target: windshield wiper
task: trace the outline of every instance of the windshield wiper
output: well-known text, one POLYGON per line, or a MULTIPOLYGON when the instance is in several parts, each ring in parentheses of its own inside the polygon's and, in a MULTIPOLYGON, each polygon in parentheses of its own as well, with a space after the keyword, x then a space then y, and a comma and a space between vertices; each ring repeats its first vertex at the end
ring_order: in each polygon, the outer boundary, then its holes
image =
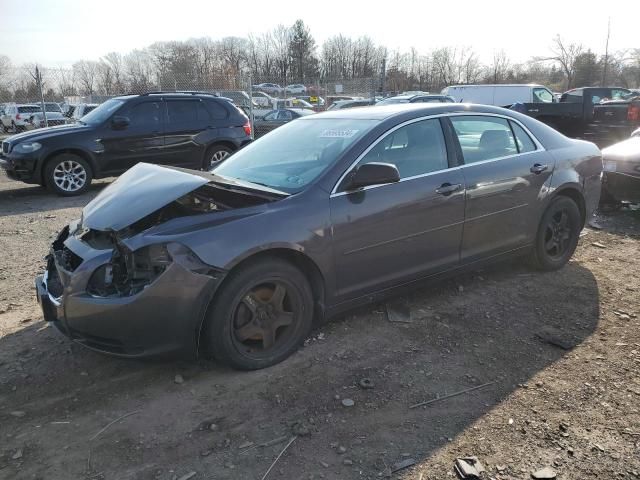
POLYGON ((223 186, 227 188, 237 188, 245 191, 248 190, 257 193, 262 192, 271 196, 281 197, 290 195, 289 193, 278 190, 266 184, 252 181, 247 181, 239 179, 223 177, 223 176, 212 173, 212 175, 217 178, 211 182, 215 184, 223 186))

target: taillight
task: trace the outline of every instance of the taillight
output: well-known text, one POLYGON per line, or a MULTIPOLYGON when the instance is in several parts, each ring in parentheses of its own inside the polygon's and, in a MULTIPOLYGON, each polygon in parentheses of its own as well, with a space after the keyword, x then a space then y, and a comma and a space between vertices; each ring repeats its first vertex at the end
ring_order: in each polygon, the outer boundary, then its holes
POLYGON ((638 104, 630 104, 628 108, 627 117, 628 121, 632 121, 635 122, 640 121, 640 105, 638 104))
POLYGON ((16 120, 20 120, 21 118, 19 113, 17 114, 16 115, 16 120))
POLYGON ((243 126, 244 131, 247 136, 251 136, 251 126, 249 120, 247 120, 247 121, 243 126))

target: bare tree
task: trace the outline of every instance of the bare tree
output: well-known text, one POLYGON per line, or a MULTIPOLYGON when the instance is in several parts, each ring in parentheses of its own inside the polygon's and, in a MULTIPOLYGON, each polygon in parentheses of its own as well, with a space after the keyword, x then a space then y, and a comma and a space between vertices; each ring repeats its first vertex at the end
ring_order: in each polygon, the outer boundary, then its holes
POLYGON ((566 44, 558 34, 554 39, 554 45, 551 50, 554 56, 549 59, 556 61, 562 69, 565 75, 567 82, 567 89, 572 88, 574 83, 576 59, 583 53, 584 49, 583 45, 574 43, 566 44))
POLYGON ((494 52, 493 59, 492 63, 490 67, 491 79, 492 83, 496 84, 503 83, 507 80, 508 72, 509 74, 510 62, 505 50, 501 50, 494 52))
POLYGON ((88 95, 92 95, 94 92, 98 66, 98 62, 86 60, 81 60, 72 65, 74 70, 83 94, 88 95))
POLYGON ((123 93, 125 92, 124 77, 124 67, 123 58, 121 54, 116 52, 111 52, 102 57, 102 62, 109 66, 113 80, 113 88, 116 92, 123 93))

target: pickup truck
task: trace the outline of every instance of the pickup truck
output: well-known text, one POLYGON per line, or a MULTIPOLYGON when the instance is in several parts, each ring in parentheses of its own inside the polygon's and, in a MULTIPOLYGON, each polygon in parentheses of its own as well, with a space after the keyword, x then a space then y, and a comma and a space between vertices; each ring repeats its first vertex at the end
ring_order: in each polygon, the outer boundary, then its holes
POLYGON ((549 103, 522 103, 514 104, 511 108, 538 119, 569 137, 590 140, 602 147, 607 146, 629 137, 630 133, 640 125, 640 97, 627 89, 612 87, 584 87, 566 91, 560 98, 559 102, 549 103))

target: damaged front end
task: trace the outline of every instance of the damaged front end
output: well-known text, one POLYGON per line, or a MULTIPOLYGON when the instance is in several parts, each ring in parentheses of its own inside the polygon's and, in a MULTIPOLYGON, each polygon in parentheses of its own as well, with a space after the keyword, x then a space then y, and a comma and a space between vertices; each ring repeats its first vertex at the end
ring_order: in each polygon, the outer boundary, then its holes
MULTIPOLYGON (((240 194, 229 188, 221 188, 200 182, 201 177, 195 174, 193 182, 180 171, 183 188, 175 188, 161 200, 160 192, 151 192, 147 189, 144 205, 126 206, 126 199, 113 194, 110 188, 129 192, 123 196, 131 198, 130 182, 119 182, 128 175, 136 182, 138 177, 130 175, 136 166, 104 191, 84 209, 82 221, 73 222, 62 230, 52 245, 45 273, 36 279, 36 288, 45 319, 52 322, 66 335, 89 348, 118 355, 138 357, 180 351, 192 355, 197 352, 199 332, 207 308, 215 292, 225 275, 225 271, 202 261, 182 240, 182 235, 161 236, 149 233, 153 228, 173 220, 199 222, 206 215, 215 215, 226 210, 264 203, 271 200, 269 196, 240 194), (190 184, 191 190, 184 192, 184 183, 190 184)), ((154 176, 162 167, 144 166, 141 175, 154 176)))

